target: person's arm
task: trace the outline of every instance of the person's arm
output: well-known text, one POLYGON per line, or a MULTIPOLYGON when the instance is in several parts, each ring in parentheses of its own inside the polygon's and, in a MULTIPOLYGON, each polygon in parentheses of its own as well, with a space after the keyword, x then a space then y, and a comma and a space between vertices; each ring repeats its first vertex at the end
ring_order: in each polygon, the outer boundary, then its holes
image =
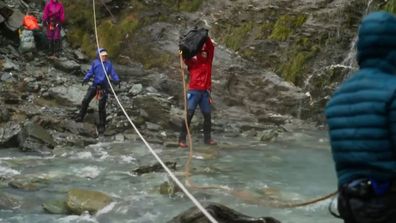
POLYGON ((208 37, 205 43, 205 49, 208 53, 208 59, 210 62, 211 63, 213 62, 214 54, 214 45, 211 39, 209 38, 211 37, 208 37))
POLYGON ((109 64, 111 80, 116 84, 118 84, 120 81, 119 77, 112 65, 110 62, 109 64))
POLYGON ((84 78, 83 81, 86 82, 93 76, 94 73, 95 63, 96 65, 95 60, 91 65, 90 69, 89 69, 84 78))

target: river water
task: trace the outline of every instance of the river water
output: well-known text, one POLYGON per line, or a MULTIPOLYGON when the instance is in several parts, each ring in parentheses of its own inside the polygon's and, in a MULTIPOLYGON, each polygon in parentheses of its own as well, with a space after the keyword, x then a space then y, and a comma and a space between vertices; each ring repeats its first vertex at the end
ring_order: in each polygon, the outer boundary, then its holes
MULTIPOLYGON (((169 179, 165 173, 152 173, 136 176, 132 171, 140 166, 155 164, 155 160, 141 142, 101 142, 83 148, 57 148, 53 155, 45 157, 22 153, 15 149, 2 149, 0 155, 0 175, 4 178, 21 177, 33 177, 44 179, 46 183, 36 191, 26 191, 13 189, 0 181, 0 191, 16 198, 21 202, 20 206, 12 210, 0 210, 0 222, 15 223, 24 222, 28 223, 71 222, 75 223, 96 222, 160 223, 168 221, 193 205, 181 192, 173 196, 161 195, 158 191, 159 185, 169 179), (114 202, 96 215, 68 216, 46 214, 40 205, 47 200, 63 199, 70 188, 81 188, 104 192, 114 198, 114 202)), ((191 180, 197 185, 221 185, 261 194, 264 190, 271 193, 271 197, 280 200, 305 201, 334 191, 336 187, 336 179, 326 131, 302 131, 296 133, 285 134, 278 142, 266 144, 242 138, 219 138, 220 143, 218 147, 207 147, 197 144, 191 168, 192 172, 191 180)), ((341 222, 330 215, 327 210, 330 200, 326 200, 310 206, 298 208, 277 208, 246 201, 220 190, 190 190, 200 202, 208 201, 219 202, 244 214, 256 217, 271 216, 285 223, 334 223, 341 222)), ((166 148, 161 145, 151 145, 165 161, 177 161, 177 173, 183 172, 189 151, 176 148, 166 148)), ((178 178, 184 179, 179 173, 178 178)))

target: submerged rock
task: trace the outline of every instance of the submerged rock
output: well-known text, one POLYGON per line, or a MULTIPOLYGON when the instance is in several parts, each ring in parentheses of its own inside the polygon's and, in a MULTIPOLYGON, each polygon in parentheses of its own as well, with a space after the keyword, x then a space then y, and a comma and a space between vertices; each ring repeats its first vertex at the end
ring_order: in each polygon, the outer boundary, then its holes
POLYGON ((66 204, 68 209, 74 214, 78 214, 79 215, 83 213, 84 211, 88 211, 90 214, 94 214, 98 211, 106 206, 112 202, 112 198, 109 196, 101 192, 87 190, 81 189, 73 189, 68 192, 66 204))
MULTIPOLYGON (((144 173, 159 172, 163 172, 164 170, 160 163, 156 163, 156 164, 149 166, 143 166, 138 168, 132 171, 135 173, 139 175, 146 174, 144 173)), ((165 161, 165 165, 172 170, 176 170, 176 162, 167 161, 166 163, 165 161)))
POLYGON ((9 195, 4 193, 0 193, 0 209, 5 210, 17 208, 19 205, 20 207, 20 201, 12 196, 9 195))
POLYGON ((48 201, 42 204, 43 209, 47 212, 51 214, 67 214, 69 213, 69 209, 68 211, 67 206, 64 200, 55 200, 51 201, 48 201))
MULTIPOLYGON (((281 222, 271 217, 267 217, 255 218, 244 215, 240 213, 221 204, 215 203, 209 203, 205 205, 205 209, 220 223, 279 223, 281 222)), ((209 223, 210 221, 206 218, 198 208, 192 207, 174 218, 167 223, 209 223)))

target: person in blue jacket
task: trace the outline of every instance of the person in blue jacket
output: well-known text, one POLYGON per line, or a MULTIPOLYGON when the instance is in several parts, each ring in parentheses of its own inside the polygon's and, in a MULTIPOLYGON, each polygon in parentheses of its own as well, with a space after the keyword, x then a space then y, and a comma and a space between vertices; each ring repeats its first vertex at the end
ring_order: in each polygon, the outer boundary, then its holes
POLYGON ((368 15, 362 20, 358 34, 357 51, 358 70, 338 88, 328 103, 325 110, 329 131, 332 152, 338 179, 338 211, 345 223, 391 223, 396 222, 396 17, 390 13, 382 12, 375 12, 368 15))
POLYGON ((83 100, 82 99, 81 109, 77 117, 76 122, 82 122, 87 111, 90 102, 95 96, 99 101, 99 118, 98 131, 101 135, 105 131, 106 117, 106 104, 108 96, 109 90, 109 85, 108 81, 106 77, 106 73, 107 73, 111 82, 116 85, 120 83, 120 80, 109 59, 108 60, 108 55, 107 50, 103 48, 99 48, 97 53, 97 57, 92 63, 90 68, 84 78, 82 82, 83 85, 88 83, 91 78, 93 78, 92 84, 89 88, 83 100), (104 71, 101 61, 102 61, 106 72, 104 71))

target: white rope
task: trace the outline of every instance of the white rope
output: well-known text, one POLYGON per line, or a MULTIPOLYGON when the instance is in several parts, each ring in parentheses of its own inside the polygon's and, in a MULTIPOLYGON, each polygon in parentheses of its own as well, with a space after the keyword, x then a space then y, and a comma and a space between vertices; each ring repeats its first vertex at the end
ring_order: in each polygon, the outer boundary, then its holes
MULTIPOLYGON (((161 165, 173 180, 181 189, 187 196, 197 207, 212 223, 218 223, 216 219, 215 220, 212 216, 186 188, 178 179, 172 172, 164 163, 151 147, 134 124, 121 103, 116 93, 115 92, 103 63, 102 59, 99 57, 108 82, 110 87, 119 106, 130 123, 136 132, 142 140, 148 149, 161 165)), ((99 43, 97 29, 96 17, 95 0, 93 0, 93 8, 94 24, 96 41, 97 49, 99 49, 99 43)))

